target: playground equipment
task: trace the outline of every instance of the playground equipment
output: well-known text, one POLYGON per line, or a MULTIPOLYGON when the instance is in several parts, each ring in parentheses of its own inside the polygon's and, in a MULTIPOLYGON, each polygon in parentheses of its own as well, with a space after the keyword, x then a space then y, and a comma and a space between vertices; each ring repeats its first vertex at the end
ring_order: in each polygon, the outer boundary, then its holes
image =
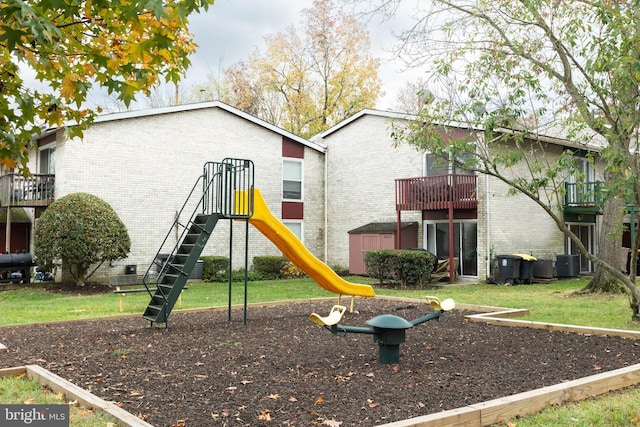
MULTIPOLYGON (((324 288, 339 295, 374 297, 375 293, 371 286, 347 282, 309 251, 295 235, 270 212, 259 190, 254 188, 254 168, 252 160, 227 158, 220 162, 205 162, 202 174, 197 179, 156 254, 152 263, 144 274, 142 282, 151 299, 142 317, 152 323, 164 323, 168 328, 168 318, 218 221, 224 219, 245 222, 245 272, 244 295, 244 320, 246 324, 247 312, 248 226, 251 224, 273 242, 289 260, 324 288), (188 215, 188 221, 183 222, 188 215)), ((229 272, 232 267, 233 228, 230 224, 229 272)), ((231 275, 229 275, 228 319, 231 320, 231 275)))
MULTIPOLYGON (((372 286, 353 283, 346 281, 310 252, 291 230, 279 221, 270 211, 259 189, 253 189, 253 214, 247 221, 257 229, 279 248, 285 257, 304 272, 326 290, 341 295, 371 297, 376 296, 372 286)), ((241 202, 235 204, 240 207, 249 205, 246 201, 248 197, 248 192, 237 191, 236 199, 241 202)))
POLYGON ((386 364, 398 364, 400 344, 405 342, 406 330, 413 327, 434 319, 440 320, 442 314, 455 309, 455 302, 451 299, 446 299, 441 302, 438 297, 427 296, 426 300, 434 312, 410 321, 398 316, 389 314, 381 314, 365 322, 371 327, 343 326, 338 324, 346 311, 345 307, 338 305, 333 306, 328 316, 323 317, 315 313, 310 314, 310 320, 315 323, 328 329, 332 334, 345 333, 361 333, 373 335, 374 341, 379 344, 379 362, 386 364))

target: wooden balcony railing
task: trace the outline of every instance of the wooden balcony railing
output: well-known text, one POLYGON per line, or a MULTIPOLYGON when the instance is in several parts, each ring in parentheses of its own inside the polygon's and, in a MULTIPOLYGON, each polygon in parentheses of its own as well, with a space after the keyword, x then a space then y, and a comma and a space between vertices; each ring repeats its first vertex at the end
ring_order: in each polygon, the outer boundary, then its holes
POLYGON ((477 209, 477 179, 476 175, 460 174, 435 175, 434 176, 400 179, 396 180, 396 211, 415 210, 435 210, 448 209, 451 202, 454 209, 477 209))
POLYGON ((564 212, 583 213, 597 213, 601 212, 602 201, 601 184, 598 180, 594 182, 577 182, 575 183, 565 182, 564 212))
POLYGON ((35 174, 26 177, 20 174, 8 174, 0 177, 0 207, 14 206, 17 207, 29 207, 48 206, 54 201, 55 174, 35 174))

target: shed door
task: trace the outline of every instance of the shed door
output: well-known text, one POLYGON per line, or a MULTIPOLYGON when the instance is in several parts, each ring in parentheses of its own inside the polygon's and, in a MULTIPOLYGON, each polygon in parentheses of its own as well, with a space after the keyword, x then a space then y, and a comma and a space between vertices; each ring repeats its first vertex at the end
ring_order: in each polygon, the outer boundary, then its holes
POLYGON ((365 253, 371 250, 384 249, 394 249, 395 238, 393 233, 382 233, 380 234, 357 234, 351 236, 358 236, 359 238, 354 240, 354 247, 350 248, 355 256, 350 257, 349 273, 353 274, 366 274, 366 269, 364 259, 365 253), (359 245, 356 243, 359 241, 359 245))

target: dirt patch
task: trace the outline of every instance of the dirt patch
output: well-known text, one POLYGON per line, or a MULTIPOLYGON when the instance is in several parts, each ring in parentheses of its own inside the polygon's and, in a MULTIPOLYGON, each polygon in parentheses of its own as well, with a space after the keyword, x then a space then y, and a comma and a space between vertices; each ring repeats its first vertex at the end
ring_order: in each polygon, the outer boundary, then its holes
MULTIPOLYGON (((242 311, 234 311, 229 323, 226 311, 209 311, 171 314, 169 330, 152 328, 140 317, 71 322, 60 324, 8 327, 0 329, 0 342, 8 346, 8 352, 0 356, 0 367, 38 364, 106 400, 113 401, 156 426, 292 426, 313 425, 371 426, 450 409, 583 377, 637 363, 640 349, 634 340, 502 327, 464 322, 463 313, 455 311, 444 321, 431 321, 408 330, 405 343, 400 345, 400 365, 380 364, 378 345, 369 334, 332 334, 308 320, 309 313, 328 314, 332 303, 292 304, 282 306, 250 308, 245 326, 242 311)), ((358 313, 347 313, 341 324, 365 327, 367 320, 381 314, 393 314, 411 321, 431 311, 427 304, 371 299, 355 301, 358 313)))

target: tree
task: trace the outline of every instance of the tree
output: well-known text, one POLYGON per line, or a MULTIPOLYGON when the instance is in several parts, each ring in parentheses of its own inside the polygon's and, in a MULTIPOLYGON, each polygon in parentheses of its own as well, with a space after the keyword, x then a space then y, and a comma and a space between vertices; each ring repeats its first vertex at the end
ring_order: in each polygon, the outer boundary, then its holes
POLYGON ((226 74, 231 90, 231 98, 223 100, 240 109, 281 127, 295 134, 307 137, 315 134, 350 116, 361 109, 374 107, 381 90, 377 72, 380 62, 369 54, 370 44, 367 32, 354 18, 335 6, 331 0, 315 0, 312 8, 304 11, 303 34, 299 34, 293 26, 278 34, 265 37, 266 51, 263 55, 257 50, 246 60, 229 67, 226 74))
MULTIPOLYGON (((429 9, 424 9, 413 27, 401 35, 401 54, 406 55, 416 64, 429 64, 434 79, 464 76, 456 97, 438 98, 421 113, 421 119, 406 133, 398 133, 400 139, 448 156, 459 150, 474 154, 474 161, 466 166, 505 181, 516 191, 526 194, 546 210, 560 229, 571 238, 582 254, 597 265, 597 273, 590 286, 600 289, 622 282, 630 292, 633 320, 640 320, 640 294, 633 277, 626 276, 619 270, 619 252, 610 250, 594 255, 589 253, 577 237, 565 225, 557 204, 565 191, 562 182, 567 174, 581 177, 571 150, 555 160, 546 155, 539 134, 563 128, 563 138, 584 143, 583 149, 593 148, 593 143, 600 144, 599 154, 606 163, 604 190, 598 194, 605 201, 601 240, 620 237, 621 211, 627 204, 640 205, 640 165, 638 161, 640 110, 639 96, 640 66, 640 4, 637 0, 609 1, 554 1, 530 0, 465 1, 435 0, 429 9), (468 141, 445 141, 433 128, 434 121, 464 123, 484 131, 471 147, 468 141), (512 176, 513 166, 531 161, 524 176, 512 176), (506 140, 512 141, 514 149, 504 150, 506 140)), ((395 0, 382 0, 376 7, 387 12, 399 3, 395 0)), ((635 263, 638 238, 632 251, 635 263)), ((438 88, 428 88, 437 95, 438 88)))
POLYGON ((37 222, 34 240, 34 255, 39 265, 47 269, 61 267, 72 276, 78 286, 83 286, 86 282, 104 262, 124 258, 129 254, 131 242, 127 229, 111 206, 98 197, 85 193, 73 193, 58 199, 47 208, 37 222))
POLYGON ((399 89, 394 103, 393 110, 409 114, 418 115, 426 101, 427 89, 427 83, 425 79, 420 78, 418 79, 406 82, 404 86, 399 89))
POLYGON ((177 82, 189 64, 188 55, 196 50, 187 26, 187 17, 192 13, 208 7, 214 0, 152 0, 144 2, 116 2, 101 0, 83 2, 55 0, 24 1, 20 0, 5 0, 0 7, 0 94, 0 162, 7 168, 26 168, 28 150, 33 136, 43 128, 59 126, 66 122, 78 125, 65 128, 73 136, 79 136, 99 111, 86 108, 84 104, 91 89, 99 86, 128 105, 138 93, 147 93, 163 76, 166 81, 177 82), (33 74, 43 88, 37 89, 24 75, 33 74))

